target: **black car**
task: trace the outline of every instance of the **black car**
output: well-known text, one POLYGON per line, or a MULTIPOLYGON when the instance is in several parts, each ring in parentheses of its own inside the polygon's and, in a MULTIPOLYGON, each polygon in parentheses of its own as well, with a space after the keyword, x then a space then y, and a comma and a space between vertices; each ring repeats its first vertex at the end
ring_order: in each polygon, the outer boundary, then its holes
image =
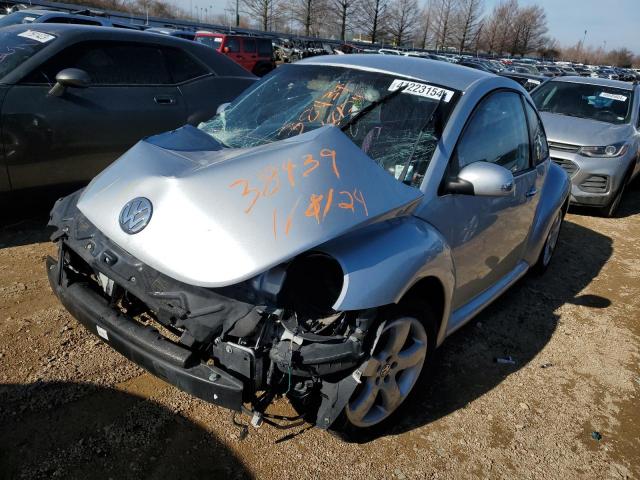
POLYGON ((458 62, 458 66, 459 65, 483 71, 490 73, 497 73, 497 70, 487 64, 483 62, 467 60, 465 61, 458 62))
POLYGON ((230 101, 254 82, 257 78, 228 58, 202 45, 175 37, 114 28, 55 24, 30 24, 0 28, 0 96, 3 151, 0 155, 0 193, 35 187, 84 184, 143 137, 174 129, 187 123, 196 124, 213 116, 219 105, 230 101))
POLYGON ((510 71, 503 71, 498 74, 500 75, 509 78, 515 81, 524 87, 527 91, 531 91, 536 88, 549 79, 549 78, 542 75, 537 75, 526 73, 522 73, 510 71))

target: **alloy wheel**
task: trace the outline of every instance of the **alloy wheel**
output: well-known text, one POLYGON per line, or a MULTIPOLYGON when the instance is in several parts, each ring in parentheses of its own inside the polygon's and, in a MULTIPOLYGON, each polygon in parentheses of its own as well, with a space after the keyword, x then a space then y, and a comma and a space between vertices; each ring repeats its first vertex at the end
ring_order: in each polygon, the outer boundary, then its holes
POLYGON ((353 425, 360 427, 369 427, 381 422, 394 412, 407 397, 418 379, 423 368, 428 346, 426 330, 420 321, 413 317, 403 317, 382 324, 379 337, 371 357, 364 366, 360 379, 361 383, 356 389, 348 403, 345 412, 348 419, 353 425))

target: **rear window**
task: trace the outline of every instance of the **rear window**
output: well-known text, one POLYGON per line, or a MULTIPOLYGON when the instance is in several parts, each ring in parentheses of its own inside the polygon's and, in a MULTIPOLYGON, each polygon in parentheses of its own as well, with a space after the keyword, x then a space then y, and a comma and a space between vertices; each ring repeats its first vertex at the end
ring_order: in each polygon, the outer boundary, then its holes
POLYGON ((75 17, 67 16, 58 16, 56 17, 50 17, 45 19, 42 23, 52 23, 75 24, 82 25, 99 26, 102 24, 98 21, 93 20, 75 17))
POLYGON ((8 32, 0 30, 0 78, 4 77, 35 54, 50 44, 57 38, 52 35, 34 30, 28 30, 19 33, 13 32, 8 32))

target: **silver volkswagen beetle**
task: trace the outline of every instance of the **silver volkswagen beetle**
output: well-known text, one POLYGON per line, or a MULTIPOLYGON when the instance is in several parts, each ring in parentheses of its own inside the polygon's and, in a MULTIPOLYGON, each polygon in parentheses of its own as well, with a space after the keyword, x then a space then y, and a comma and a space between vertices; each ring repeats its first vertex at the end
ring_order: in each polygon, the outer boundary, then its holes
POLYGON ((531 269, 544 270, 551 259, 568 202, 569 184, 565 171, 549 161, 544 128, 527 92, 511 80, 442 62, 396 56, 350 55, 309 59, 277 69, 205 123, 145 139, 96 177, 86 189, 56 202, 50 218, 60 255, 47 261, 50 285, 65 307, 90 330, 128 358, 181 389, 210 402, 250 414, 253 425, 310 421, 321 427, 350 432, 378 430, 388 424, 431 365, 435 348, 531 269), (301 415, 277 418, 266 410, 272 399, 285 394, 301 415))
POLYGON ((605 216, 613 216, 619 206, 625 187, 640 171, 640 85, 614 80, 578 77, 558 77, 537 88, 531 95, 539 110, 548 135, 552 160, 565 169, 572 181, 571 200, 573 204, 598 207, 605 216))

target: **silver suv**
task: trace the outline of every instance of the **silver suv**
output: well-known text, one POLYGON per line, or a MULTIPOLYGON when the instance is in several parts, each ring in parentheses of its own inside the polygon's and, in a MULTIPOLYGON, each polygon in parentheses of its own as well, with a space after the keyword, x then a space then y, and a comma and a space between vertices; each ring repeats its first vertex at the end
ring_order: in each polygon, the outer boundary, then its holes
POLYGON ((625 187, 640 171, 640 85, 612 80, 578 77, 561 77, 553 79, 532 92, 532 97, 540 112, 547 132, 552 160, 565 169, 572 181, 571 201, 575 204, 598 207, 605 216, 613 216, 620 203, 625 187))
POLYGON ((432 363, 434 349, 532 268, 542 271, 549 264, 568 202, 569 184, 566 174, 549 160, 545 131, 527 92, 512 80, 442 62, 400 56, 349 55, 310 59, 278 68, 199 128, 189 127, 143 140, 91 182, 85 190, 58 201, 50 218, 60 250, 58 260, 48 259, 49 282, 62 303, 84 325, 125 356, 182 389, 210 402, 250 414, 254 423, 309 420, 324 428, 352 431, 375 429, 387 424, 432 363), (276 418, 264 411, 275 395, 287 395, 302 417, 276 418))

